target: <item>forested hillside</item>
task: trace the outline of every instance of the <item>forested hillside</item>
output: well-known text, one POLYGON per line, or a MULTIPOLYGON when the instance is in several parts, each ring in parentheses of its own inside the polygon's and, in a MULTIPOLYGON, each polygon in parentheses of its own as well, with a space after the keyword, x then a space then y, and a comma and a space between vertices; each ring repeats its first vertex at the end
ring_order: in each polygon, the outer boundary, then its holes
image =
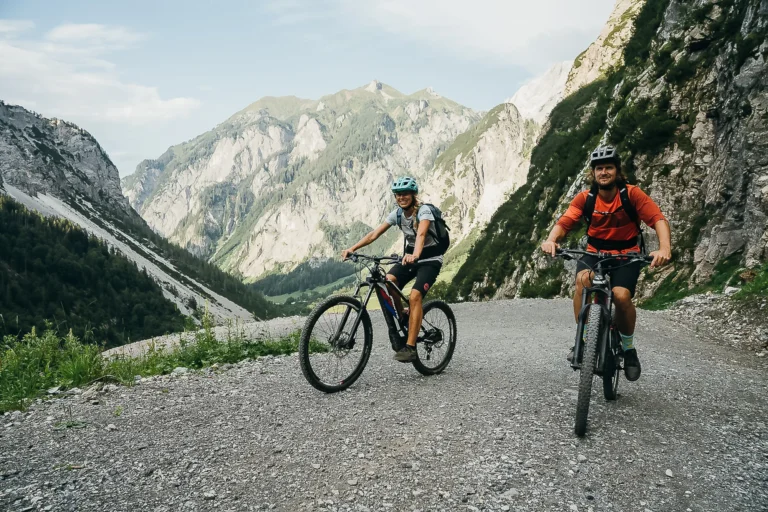
POLYGON ((654 198, 671 221, 674 264, 646 279, 641 295, 655 290, 676 296, 710 283, 715 272, 736 276, 740 267, 757 267, 767 258, 768 171, 764 164, 768 155, 768 70, 767 15, 763 1, 751 0, 690 3, 679 0, 648 0, 637 18, 634 33, 625 48, 623 64, 614 69, 603 79, 585 87, 563 100, 553 111, 548 128, 533 151, 528 181, 498 210, 472 250, 448 293, 454 298, 553 296, 567 291, 570 281, 560 262, 541 256, 538 246, 576 191, 585 188, 586 156, 601 140, 618 145, 623 155, 627 175, 654 198))
POLYGON ((48 321, 62 334, 71 329, 79 338, 113 346, 183 329, 184 318, 169 300, 165 298, 160 287, 145 271, 140 271, 135 264, 100 240, 65 219, 43 216, 26 208, 7 196, 0 195, 0 335, 22 335, 35 328, 41 333, 48 321))
POLYGON ((349 263, 336 260, 310 260, 299 265, 293 270, 286 274, 274 274, 254 282, 253 287, 266 295, 273 296, 281 295, 304 290, 308 290, 332 283, 344 277, 351 276, 355 270, 355 266, 349 263))
POLYGON ((0 100, 0 194, 9 195, 30 209, 46 215, 67 219, 109 244, 143 269, 161 286, 172 310, 179 309, 182 314, 195 315, 196 309, 207 308, 216 321, 238 318, 243 320, 275 316, 279 311, 256 290, 242 283, 240 279, 193 255, 152 231, 130 206, 120 190, 118 172, 107 154, 88 132, 71 123, 57 119, 48 119, 18 106, 8 105, 0 100))

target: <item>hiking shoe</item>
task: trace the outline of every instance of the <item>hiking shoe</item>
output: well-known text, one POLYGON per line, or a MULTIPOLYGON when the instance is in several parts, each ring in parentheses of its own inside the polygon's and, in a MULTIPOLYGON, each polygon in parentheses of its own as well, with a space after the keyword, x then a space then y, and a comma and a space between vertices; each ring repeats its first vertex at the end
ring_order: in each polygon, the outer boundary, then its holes
POLYGON ((409 345, 405 345, 405 346, 395 353, 394 358, 397 361, 406 363, 411 362, 417 359, 417 348, 409 345))
POLYGON ((641 374, 641 365, 637 355, 636 349, 632 349, 630 350, 624 351, 624 366, 625 376, 628 381, 634 381, 638 380, 641 374))
POLYGON ((572 364, 574 359, 575 353, 575 344, 570 350, 566 358, 568 362, 572 364))

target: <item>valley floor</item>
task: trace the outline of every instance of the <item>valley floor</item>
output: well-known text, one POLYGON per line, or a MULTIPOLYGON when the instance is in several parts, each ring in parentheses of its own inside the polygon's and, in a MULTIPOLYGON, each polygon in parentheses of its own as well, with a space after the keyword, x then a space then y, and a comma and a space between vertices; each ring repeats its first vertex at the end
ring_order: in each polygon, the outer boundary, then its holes
POLYGON ((345 392, 327 396, 311 388, 302 377, 296 356, 266 358, 218 371, 147 379, 131 389, 121 387, 95 397, 75 396, 36 405, 28 412, 4 416, 0 437, 0 510, 163 511, 190 510, 346 510, 695 511, 766 510, 768 506, 768 365, 765 360, 706 339, 706 333, 694 334, 668 313, 640 311, 637 339, 644 374, 637 383, 621 382, 619 401, 606 404, 595 385, 587 437, 578 440, 573 433, 577 378, 564 359, 572 339, 573 327, 568 300, 520 300, 455 305, 460 339, 453 361, 442 376, 423 378, 410 366, 393 361, 382 320, 374 313, 374 352, 361 379, 345 392))

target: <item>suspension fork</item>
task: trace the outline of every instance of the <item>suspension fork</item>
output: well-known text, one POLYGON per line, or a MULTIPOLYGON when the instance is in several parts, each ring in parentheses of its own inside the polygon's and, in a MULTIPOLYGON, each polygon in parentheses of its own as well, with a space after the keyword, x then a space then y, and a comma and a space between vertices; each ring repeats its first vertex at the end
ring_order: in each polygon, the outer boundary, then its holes
POLYGON ((602 371, 604 363, 603 355, 605 348, 606 339, 609 335, 610 325, 610 312, 609 308, 612 298, 612 292, 609 287, 607 291, 604 287, 589 287, 582 290, 582 306, 579 314, 575 339, 574 358, 571 364, 572 368, 576 369, 580 369, 581 365, 581 353, 583 342, 583 332, 586 325, 587 310, 592 306, 598 306, 601 310, 602 323, 606 328, 602 329, 598 341, 598 366, 595 370, 602 371), (602 297, 606 297, 604 301, 599 300, 602 297), (592 295, 590 302, 590 295, 592 295))
MULTIPOLYGON (((363 313, 365 310, 370 299, 370 297, 373 291, 373 287, 368 283, 359 283, 353 295, 355 297, 359 297, 360 290, 364 286, 368 286, 369 289, 365 299, 361 303, 361 308, 356 317, 351 330, 349 333, 349 338, 344 341, 344 345, 348 344, 353 338, 360 324, 363 313)), ((348 305, 334 335, 334 340, 338 340, 342 333, 350 314, 352 308, 348 305)))

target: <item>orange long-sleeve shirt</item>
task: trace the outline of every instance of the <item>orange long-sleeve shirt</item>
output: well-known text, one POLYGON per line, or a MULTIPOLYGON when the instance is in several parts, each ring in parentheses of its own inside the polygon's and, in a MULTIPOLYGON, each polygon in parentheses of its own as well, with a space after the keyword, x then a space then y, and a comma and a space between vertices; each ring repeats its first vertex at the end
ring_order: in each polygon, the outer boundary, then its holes
MULTIPOLYGON (((596 238, 621 241, 634 239, 640 234, 637 226, 623 209, 620 196, 617 192, 612 202, 606 203, 598 194, 594 211, 587 235, 596 238)), ((652 228, 659 220, 666 220, 657 204, 646 194, 636 186, 627 185, 628 193, 630 200, 635 207, 639 217, 645 224, 652 228)), ((583 211, 589 191, 583 191, 574 198, 566 211, 556 223, 567 232, 571 231, 581 220, 583 211)), ((613 253, 639 252, 640 248, 636 246, 631 248, 619 251, 603 251, 613 253)), ((587 251, 597 252, 597 249, 588 244, 587 251)))

